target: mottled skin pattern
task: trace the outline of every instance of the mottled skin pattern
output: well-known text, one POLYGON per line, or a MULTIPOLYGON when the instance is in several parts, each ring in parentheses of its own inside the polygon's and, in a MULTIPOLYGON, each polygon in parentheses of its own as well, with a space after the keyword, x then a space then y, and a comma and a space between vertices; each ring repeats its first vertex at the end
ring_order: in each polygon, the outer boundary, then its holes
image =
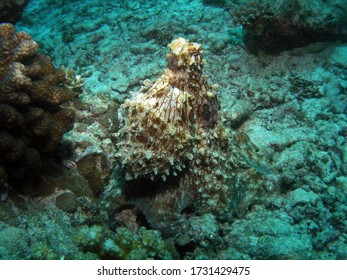
POLYGON ((121 109, 123 125, 118 134, 118 157, 126 173, 126 178, 129 182, 125 185, 125 194, 129 202, 138 206, 143 212, 151 225, 166 234, 176 233, 184 225, 185 217, 184 213, 188 209, 198 214, 210 213, 221 214, 228 210, 230 199, 230 183, 231 167, 228 163, 230 159, 229 136, 221 122, 217 94, 218 86, 210 85, 207 78, 202 72, 204 64, 202 46, 196 43, 191 43, 181 37, 169 44, 170 52, 167 56, 168 62, 168 67, 157 81, 153 83, 148 82, 131 100, 127 100, 121 109))

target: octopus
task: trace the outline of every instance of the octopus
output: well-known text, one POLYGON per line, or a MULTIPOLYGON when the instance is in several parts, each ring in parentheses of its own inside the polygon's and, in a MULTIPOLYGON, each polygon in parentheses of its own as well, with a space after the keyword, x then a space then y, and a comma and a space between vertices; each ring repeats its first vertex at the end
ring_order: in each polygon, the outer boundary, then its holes
POLYGON ((159 230, 166 235, 171 235, 176 233, 186 225, 187 218, 192 213, 199 215, 210 213, 221 215, 229 210, 233 177, 232 169, 234 160, 230 143, 230 133, 223 125, 221 118, 220 105, 218 98, 218 86, 210 84, 207 76, 203 74, 203 68, 205 64, 203 57, 203 49, 200 44, 190 42, 183 38, 177 38, 168 45, 170 51, 167 56, 168 67, 164 72, 155 82, 145 81, 143 87, 130 99, 126 100, 119 111, 119 117, 121 121, 120 129, 117 134, 117 158, 124 171, 126 180, 124 192, 128 204, 132 204, 141 209, 151 226, 159 230))

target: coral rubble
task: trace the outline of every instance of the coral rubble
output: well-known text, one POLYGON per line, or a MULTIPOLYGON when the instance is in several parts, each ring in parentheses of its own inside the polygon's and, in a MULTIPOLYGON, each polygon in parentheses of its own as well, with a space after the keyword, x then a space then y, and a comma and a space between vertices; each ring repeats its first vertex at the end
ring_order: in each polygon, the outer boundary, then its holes
POLYGON ((72 90, 65 86, 65 75, 63 71, 57 71, 48 56, 37 53, 38 45, 27 33, 21 32, 16 33, 13 24, 0 24, 0 31, 0 158, 0 185, 11 185, 11 181, 17 181, 40 170, 42 156, 53 151, 60 142, 63 134, 72 128, 74 117, 74 112, 61 106, 65 102, 73 99, 74 95, 72 90))
POLYGON ((125 170, 127 180, 131 181, 128 185, 130 200, 139 206, 151 224, 156 228, 168 231, 172 230, 182 218, 182 213, 187 209, 191 209, 198 214, 209 213, 221 214, 227 210, 230 202, 230 179, 231 169, 229 161, 230 153, 228 138, 228 133, 221 123, 217 94, 218 86, 209 84, 207 77, 202 72, 204 64, 202 46, 179 37, 169 44, 170 52, 167 56, 168 62, 168 67, 161 76, 153 83, 146 81, 144 87, 130 100, 126 100, 120 111, 123 125, 118 134, 118 151, 117 156, 125 170))

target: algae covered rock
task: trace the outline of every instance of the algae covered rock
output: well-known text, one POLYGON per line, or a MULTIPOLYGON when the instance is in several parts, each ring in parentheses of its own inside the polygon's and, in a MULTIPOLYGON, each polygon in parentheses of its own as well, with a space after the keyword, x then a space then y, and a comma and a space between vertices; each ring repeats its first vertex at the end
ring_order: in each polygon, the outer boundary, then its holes
MULTIPOLYGON (((226 238, 229 246, 234 248, 238 251, 234 251, 235 257, 241 254, 245 254, 249 256, 253 259, 308 259, 312 258, 312 251, 313 247, 311 238, 306 229, 302 228, 293 224, 293 221, 284 213, 279 212, 273 213, 260 211, 258 212, 251 213, 244 219, 237 220, 232 226, 230 234, 226 238)), ((233 258, 231 254, 229 258, 233 258)))
POLYGON ((253 0, 239 5, 232 9, 231 13, 235 22, 243 26, 245 32, 244 37, 244 41, 249 51, 255 53, 262 51, 269 53, 277 53, 282 51, 305 46, 311 43, 318 42, 341 40, 346 40, 347 32, 346 12, 347 8, 346 2, 340 1, 334 5, 328 1, 304 1, 300 0, 280 1, 273 1, 269 0, 263 1, 259 1, 253 0))
POLYGON ((56 197, 56 206, 65 212, 70 213, 74 212, 77 208, 76 195, 73 195, 75 194, 69 192, 65 192, 56 197))

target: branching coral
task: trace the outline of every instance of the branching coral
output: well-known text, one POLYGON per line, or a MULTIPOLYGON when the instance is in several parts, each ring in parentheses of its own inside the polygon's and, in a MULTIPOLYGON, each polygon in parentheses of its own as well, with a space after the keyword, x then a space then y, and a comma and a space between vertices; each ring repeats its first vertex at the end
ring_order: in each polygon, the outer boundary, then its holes
POLYGON ((230 152, 227 132, 221 123, 219 111, 219 102, 217 96, 217 86, 209 84, 207 78, 202 72, 204 63, 202 46, 196 43, 191 43, 180 37, 169 44, 170 52, 167 56, 169 66, 155 83, 146 82, 144 87, 130 100, 126 100, 121 110, 124 123, 118 134, 119 141, 117 145, 119 150, 117 156, 125 170, 127 180, 132 180, 128 185, 129 200, 140 207, 151 224, 156 228, 169 232, 182 222, 182 213, 189 207, 199 214, 212 212, 220 214, 227 210, 230 199, 230 187, 229 183, 231 168, 229 162, 230 152))
POLYGON ((64 85, 65 81, 65 75, 63 71, 56 71, 49 57, 38 53, 38 45, 29 35, 23 32, 16 33, 14 27, 10 24, 0 24, 0 172, 1 176, 0 183, 8 185, 11 181, 20 179, 27 175, 37 172, 40 168, 42 155, 53 151, 60 141, 63 134, 72 128, 74 112, 60 106, 65 102, 74 98, 73 91, 64 85))

